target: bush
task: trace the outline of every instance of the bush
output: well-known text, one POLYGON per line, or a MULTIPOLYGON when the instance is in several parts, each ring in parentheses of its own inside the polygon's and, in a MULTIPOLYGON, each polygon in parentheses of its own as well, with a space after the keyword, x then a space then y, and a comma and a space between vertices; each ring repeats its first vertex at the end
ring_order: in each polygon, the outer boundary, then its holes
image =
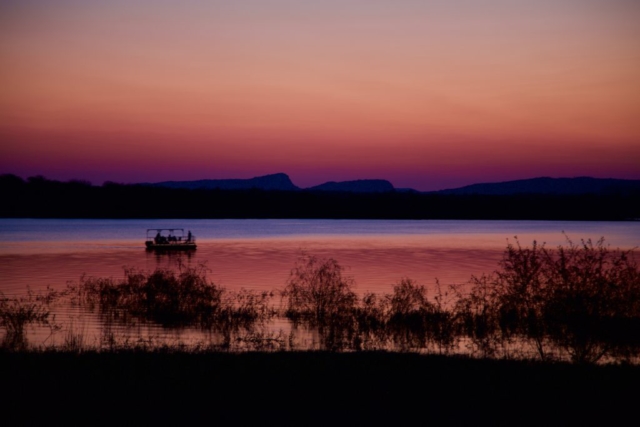
POLYGON ((282 294, 286 301, 286 316, 293 320, 303 319, 315 325, 323 324, 334 318, 353 312, 357 302, 357 296, 351 289, 353 280, 342 275, 343 268, 333 259, 321 259, 311 256, 307 256, 300 259, 292 270, 286 287, 282 294))
POLYGON ((205 266, 195 268, 181 268, 179 272, 163 269, 157 269, 151 273, 147 273, 133 269, 125 269, 125 279, 120 281, 97 278, 83 278, 78 286, 70 288, 69 292, 79 304, 98 305, 104 319, 108 322, 119 321, 123 323, 129 322, 131 317, 144 321, 154 322, 166 327, 197 327, 222 333, 228 344, 230 335, 242 328, 249 330, 257 324, 269 319, 274 313, 268 304, 272 294, 267 292, 258 293, 246 290, 231 292, 207 280, 205 266))
POLYGON ((357 336, 356 313, 358 298, 351 288, 353 280, 342 275, 343 268, 333 259, 321 259, 311 256, 305 256, 300 259, 292 270, 286 288, 281 294, 286 301, 285 316, 297 324, 301 323, 309 327, 317 328, 321 341, 321 345, 327 350, 338 350, 353 346, 357 336))
POLYGON ((516 239, 516 245, 509 244, 500 263, 501 269, 491 275, 472 279, 472 291, 459 299, 456 310, 464 332, 484 355, 492 355, 506 343, 515 340, 532 342, 540 359, 553 358, 558 351, 564 351, 575 363, 595 363, 606 357, 631 359, 640 349, 640 272, 631 252, 608 248, 603 239, 594 242, 587 240, 578 245, 567 239, 567 245, 551 250, 534 242, 532 248, 522 248, 516 239))

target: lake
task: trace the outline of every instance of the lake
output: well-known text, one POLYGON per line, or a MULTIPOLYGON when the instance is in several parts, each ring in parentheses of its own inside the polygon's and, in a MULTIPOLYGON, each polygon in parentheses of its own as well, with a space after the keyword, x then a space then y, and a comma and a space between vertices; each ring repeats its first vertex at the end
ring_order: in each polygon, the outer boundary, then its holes
MULTIPOLYGON (((78 282, 81 276, 123 278, 125 267, 151 271, 157 268, 174 268, 179 264, 191 266, 206 265, 210 281, 229 289, 275 290, 284 288, 291 270, 302 255, 307 254, 322 258, 335 258, 345 269, 345 273, 354 279, 356 292, 390 293, 393 285, 404 278, 410 278, 431 289, 437 281, 444 285, 466 283, 470 277, 495 270, 508 242, 530 246, 534 240, 549 247, 565 244, 568 237, 578 244, 581 239, 597 240, 603 236, 612 248, 631 249, 640 243, 640 222, 505 221, 407 220, 134 220, 22 219, 0 219, 0 291, 8 297, 25 294, 28 288, 38 290, 48 287, 63 290, 69 282, 78 282), (146 228, 183 228, 196 236, 199 249, 189 254, 159 254, 145 251, 146 228)), ((83 330, 90 331, 99 326, 99 318, 82 318, 83 330)), ((78 312, 62 310, 59 318, 78 316, 78 312)), ((158 329, 151 327, 151 332, 158 333, 158 329)))
POLYGON ((334 258, 345 268, 348 275, 354 278, 358 291, 388 291, 400 278, 407 277, 428 285, 435 283, 436 277, 443 284, 466 282, 472 274, 489 273, 495 269, 508 242, 515 243, 515 235, 523 246, 530 246, 534 240, 552 247, 566 243, 567 236, 577 243, 582 239, 597 240, 603 236, 612 247, 633 248, 640 244, 640 222, 490 221, 423 220, 419 221, 392 220, 143 220, 14 219, 0 219, 0 290, 8 295, 23 293, 27 288, 64 287, 68 281, 77 281, 81 275, 121 278, 124 266, 153 271, 157 267, 173 267, 179 260, 188 266, 203 263, 210 269, 209 278, 217 284, 230 288, 268 289, 284 287, 290 271, 299 257, 304 253, 322 258, 334 258), (198 249, 190 254, 156 254, 145 250, 146 228, 185 228, 197 237, 198 249))

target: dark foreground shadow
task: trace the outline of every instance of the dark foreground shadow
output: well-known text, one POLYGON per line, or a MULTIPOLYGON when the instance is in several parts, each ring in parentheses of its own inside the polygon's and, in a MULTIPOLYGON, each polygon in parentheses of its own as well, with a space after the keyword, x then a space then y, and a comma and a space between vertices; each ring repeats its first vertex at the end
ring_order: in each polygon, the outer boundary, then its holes
POLYGON ((633 366, 593 366, 535 362, 483 360, 465 358, 377 352, 350 353, 300 352, 229 354, 220 353, 198 354, 164 352, 78 353, 0 353, 0 373, 4 391, 1 420, 4 425, 54 424, 77 425, 143 425, 175 423, 182 425, 220 425, 258 423, 281 425, 370 425, 390 424, 505 425, 614 425, 635 420, 636 387, 640 380, 640 368, 633 366))

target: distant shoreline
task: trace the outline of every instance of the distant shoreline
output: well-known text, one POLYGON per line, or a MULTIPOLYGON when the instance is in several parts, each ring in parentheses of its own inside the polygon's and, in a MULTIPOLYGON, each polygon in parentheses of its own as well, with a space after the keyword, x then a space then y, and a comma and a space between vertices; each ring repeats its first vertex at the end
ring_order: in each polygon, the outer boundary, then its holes
POLYGON ((40 177, 30 178, 26 181, 14 175, 0 175, 0 218, 70 218, 131 219, 167 218, 232 219, 414 219, 506 220, 628 221, 637 221, 640 216, 640 191, 631 186, 603 191, 606 180, 594 180, 593 193, 572 194, 570 185, 565 193, 554 194, 551 183, 534 194, 526 185, 518 192, 512 188, 509 193, 470 194, 465 186, 462 193, 435 192, 430 193, 396 190, 367 192, 356 186, 353 191, 343 191, 352 187, 337 187, 340 191, 306 189, 293 191, 252 188, 237 189, 203 188, 175 188, 147 185, 106 183, 99 187, 84 181, 59 182, 40 177))
POLYGON ((470 195, 430 194, 395 191, 372 193, 334 191, 226 190, 177 189, 136 185, 106 184, 100 187, 80 182, 61 182, 42 179, 29 182, 5 179, 0 181, 0 218, 75 218, 98 219, 148 219, 152 218, 211 219, 412 219, 505 220, 637 221, 640 217, 640 194, 592 194, 570 195, 530 194, 508 195, 470 195))

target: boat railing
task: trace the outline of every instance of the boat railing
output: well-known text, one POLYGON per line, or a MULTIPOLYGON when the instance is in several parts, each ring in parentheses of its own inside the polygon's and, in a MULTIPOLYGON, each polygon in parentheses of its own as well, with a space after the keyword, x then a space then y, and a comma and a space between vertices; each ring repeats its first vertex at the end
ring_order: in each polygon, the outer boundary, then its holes
POLYGON ((196 236, 190 233, 188 236, 183 235, 175 236, 171 234, 167 236, 167 235, 160 234, 152 237, 152 236, 147 235, 147 242, 156 244, 169 245, 182 245, 186 243, 196 243, 196 236))
POLYGON ((196 237, 192 234, 190 238, 186 236, 160 236, 162 240, 161 242, 157 242, 157 237, 147 237, 147 241, 156 243, 156 244, 160 243, 165 244, 173 244, 196 243, 196 237))
POLYGON ((153 242, 157 244, 180 243, 191 243, 196 241, 196 237, 191 232, 185 233, 183 228, 148 228, 146 235, 147 242, 153 242))

